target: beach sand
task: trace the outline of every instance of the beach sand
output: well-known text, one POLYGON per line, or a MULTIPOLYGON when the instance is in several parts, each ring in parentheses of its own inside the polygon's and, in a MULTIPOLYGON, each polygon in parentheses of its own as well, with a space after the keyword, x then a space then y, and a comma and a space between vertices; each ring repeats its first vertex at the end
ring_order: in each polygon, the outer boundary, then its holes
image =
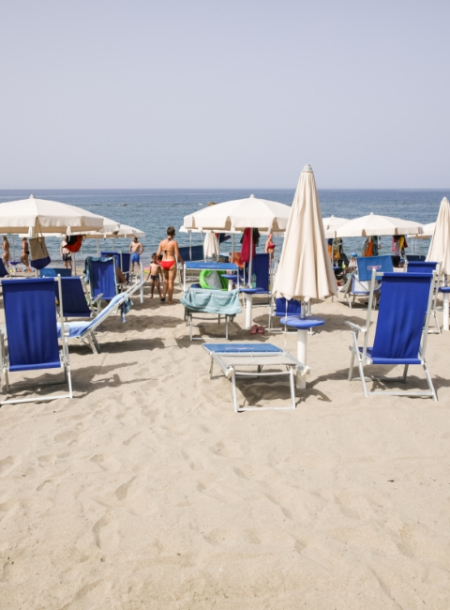
MULTIPOLYGON (((222 376, 209 380, 209 359, 199 340, 190 343, 181 305, 169 306, 147 296, 143 306, 136 302, 123 325, 118 317, 107 320, 99 333, 100 355, 74 342, 70 348, 75 399, 3 406, 0 411, 0 608, 7 610, 280 609, 340 610, 450 608, 450 396, 449 361, 450 333, 429 336, 428 359, 439 400, 383 396, 365 399, 359 381, 347 382, 351 334, 343 320, 364 321, 366 311, 329 300, 313 305, 313 312, 326 318, 326 324, 308 339, 310 374, 307 390, 297 391, 297 410, 233 413, 230 382, 222 376)), ((238 382, 240 402, 289 405, 288 379, 275 380, 238 382)), ((241 314, 231 328, 230 339, 267 341, 269 337, 250 337, 241 314)), ((296 354, 296 334, 273 334, 269 341, 296 354)), ((225 327, 212 324, 205 328, 214 341, 223 339, 225 327)), ((256 322, 267 325, 266 307, 255 309, 256 322)), ((425 387, 423 370, 414 366, 411 377, 425 387)), ((16 379, 49 378, 50 374, 16 374, 16 379)))

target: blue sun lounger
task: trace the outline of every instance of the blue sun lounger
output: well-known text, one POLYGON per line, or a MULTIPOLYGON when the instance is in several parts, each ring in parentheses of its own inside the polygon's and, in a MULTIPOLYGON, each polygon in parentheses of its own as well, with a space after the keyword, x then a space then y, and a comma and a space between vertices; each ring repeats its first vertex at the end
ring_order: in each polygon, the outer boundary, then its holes
MULTIPOLYGON (((108 305, 93 319, 88 322, 84 321, 77 321, 65 323, 64 328, 65 335, 67 339, 71 339, 75 338, 89 345, 94 353, 99 354, 100 348, 94 331, 105 321, 107 317, 116 313, 120 309, 122 316, 122 321, 125 322, 125 315, 133 305, 129 297, 140 287, 140 282, 136 281, 127 291, 119 294, 112 298, 108 305)), ((58 335, 60 339, 63 334, 60 325, 58 325, 58 335)))
MULTIPOLYGON (((270 307, 269 305, 268 332, 276 332, 271 328, 272 317, 295 317, 293 316, 301 317, 301 305, 300 301, 293 299, 288 300, 283 297, 279 298, 272 297, 270 307)), ((284 327, 284 331, 287 331, 286 327, 284 327)))
POLYGON ((235 412, 240 412, 254 410, 264 410, 273 409, 278 410, 295 409, 295 376, 297 372, 302 373, 306 367, 286 351, 268 343, 262 344, 254 343, 221 343, 217 344, 207 343, 202 346, 209 354, 211 358, 210 373, 212 379, 214 361, 218 364, 224 375, 232 381, 232 395, 235 412), (251 378, 257 378, 267 376, 278 376, 284 375, 289 375, 292 406, 288 407, 257 407, 253 406, 243 407, 238 406, 236 391, 236 376, 251 378), (273 370, 275 366, 286 370, 273 370), (251 371, 252 368, 256 368, 256 372, 251 371), (264 366, 271 369, 263 370, 264 366))
POLYGON ((185 306, 185 318, 189 324, 190 340, 194 340, 193 333, 193 320, 211 321, 211 316, 218 319, 219 325, 224 317, 226 330, 225 336, 228 340, 228 331, 229 321, 233 320, 236 314, 242 313, 241 307, 239 301, 239 292, 237 289, 229 291, 189 288, 184 294, 180 301, 185 306), (206 313, 209 317, 204 317, 206 313))
POLYGON ((109 301, 118 293, 115 258, 101 258, 87 257, 85 263, 85 278, 89 285, 90 293, 93 300, 101 298, 102 300, 109 301))
MULTIPOLYGON (((357 264, 358 272, 352 274, 344 287, 340 290, 347 301, 350 308, 357 298, 361 298, 368 299, 370 291, 370 283, 373 271, 379 274, 393 271, 392 257, 389 255, 381 255, 383 256, 361 257, 357 257, 357 264)), ((377 280, 375 287, 373 305, 376 306, 378 300, 380 288, 380 284, 377 280)))
POLYGON ((434 286, 432 303, 431 312, 435 321, 436 329, 429 329, 428 333, 436 333, 441 334, 441 330, 437 315, 437 299, 439 295, 440 279, 441 281, 440 265, 436 261, 410 260, 407 258, 406 273, 424 273, 433 274, 435 271, 434 278, 434 286))
POLYGON ((429 396, 437 399, 425 358, 428 328, 434 284, 434 277, 430 274, 404 273, 385 273, 383 277, 377 323, 373 347, 368 347, 368 337, 371 315, 371 302, 374 296, 375 270, 372 277, 367 320, 365 328, 346 320, 346 324, 353 330, 353 342, 350 348, 351 354, 349 381, 353 379, 353 366, 356 358, 365 396, 378 394, 420 396, 429 396), (403 376, 399 378, 376 378, 387 382, 400 381, 406 384, 408 368, 412 365, 419 365, 423 366, 430 391, 409 392, 403 391, 367 391, 364 367, 373 364, 393 367, 400 365, 404 367, 403 376), (364 334, 363 348, 358 345, 359 333, 364 334))
MULTIPOLYGON (((61 350, 58 341, 57 312, 55 294, 55 282, 60 285, 59 279, 45 278, 30 278, 28 279, 13 279, 3 283, 4 308, 6 323, 6 336, 2 331, 0 338, 1 371, 5 377, 7 393, 10 392, 9 373, 54 369, 63 369, 68 387, 68 393, 63 395, 37 396, 30 398, 20 398, 0 401, 1 404, 32 402, 62 398, 73 398, 67 340, 63 337, 61 350)), ((42 384, 37 380, 33 380, 35 387, 40 388, 42 384)), ((60 327, 64 328, 64 321, 60 314, 60 327)), ((59 299, 61 303, 62 295, 59 289, 59 299)))
POLYGON ((58 274, 63 278, 72 276, 72 270, 69 268, 55 268, 47 267, 40 270, 39 274, 41 278, 46 277, 51 277, 55 278, 58 274))
POLYGON ((95 301, 91 301, 91 306, 88 304, 82 282, 81 278, 76 276, 70 277, 61 277, 61 282, 63 310, 62 311, 64 318, 92 318, 95 314, 93 308, 101 298, 101 294, 95 301))

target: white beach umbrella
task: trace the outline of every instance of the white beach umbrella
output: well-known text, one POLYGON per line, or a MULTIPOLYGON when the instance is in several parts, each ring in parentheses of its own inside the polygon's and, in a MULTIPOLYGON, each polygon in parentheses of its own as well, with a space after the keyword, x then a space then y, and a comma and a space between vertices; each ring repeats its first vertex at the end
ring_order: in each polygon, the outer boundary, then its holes
POLYGON ((422 235, 425 237, 432 237, 434 233, 436 225, 436 222, 432 222, 432 223, 425 224, 423 227, 423 231, 422 235))
POLYGON ((257 228, 261 230, 282 231, 286 229, 290 211, 290 207, 282 203, 256 198, 253 194, 249 198, 230 201, 207 207, 184 217, 184 226, 188 229, 206 229, 229 232, 234 229, 243 231, 247 228, 257 228))
POLYGON ((217 258, 220 253, 219 242, 216 236, 213 231, 208 231, 205 236, 203 247, 204 258, 217 258))
POLYGON ((101 231, 84 232, 86 238, 90 239, 91 238, 99 239, 104 238, 131 238, 136 237, 140 238, 145 237, 145 232, 134 227, 120 223, 115 223, 116 229, 112 226, 108 227, 106 224, 101 231))
POLYGON ((375 236, 414 235, 422 234, 423 226, 419 223, 412 221, 386 216, 378 215, 371 213, 369 215, 353 219, 336 229, 336 237, 360 237, 375 236))
POLYGON ((426 261, 436 261, 441 263, 441 270, 445 275, 450 275, 450 206, 449 201, 445 196, 441 202, 439 211, 434 231, 429 248, 426 261))
POLYGON ((279 264, 274 284, 274 291, 278 297, 293 298, 300 300, 318 298, 324 298, 337 292, 336 280, 327 250, 319 200, 314 175, 310 166, 306 165, 302 171, 294 197, 279 264))
POLYGON ((349 222, 349 219, 345 218, 336 217, 332 215, 332 216, 324 218, 322 219, 323 225, 325 230, 336 229, 340 227, 346 223, 349 222))
POLYGON ((0 233, 26 233, 30 236, 47 233, 68 234, 84 231, 98 230, 103 227, 103 217, 92 213, 75 206, 48 200, 36 199, 32 194, 29 199, 0 203, 0 233))

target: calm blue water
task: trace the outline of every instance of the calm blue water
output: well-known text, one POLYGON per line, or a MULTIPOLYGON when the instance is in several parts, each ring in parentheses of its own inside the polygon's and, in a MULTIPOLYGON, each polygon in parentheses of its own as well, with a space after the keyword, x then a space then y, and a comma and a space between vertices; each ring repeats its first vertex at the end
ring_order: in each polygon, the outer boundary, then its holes
MULTIPOLYGON (((141 241, 145 247, 144 262, 148 261, 152 252, 156 250, 159 241, 164 238, 167 225, 173 225, 177 229, 182 225, 184 216, 206 205, 209 201, 220 202, 248 197, 252 192, 258 197, 291 205, 295 190, 234 190, 216 189, 200 190, 36 190, 32 193, 39 198, 55 200, 82 207, 90 211, 139 228, 147 234, 141 241)), ((333 215, 340 217, 354 218, 373 212, 378 214, 394 216, 426 223, 436 220, 442 197, 450 195, 448 191, 438 190, 318 190, 323 217, 333 215)), ((21 190, 1 190, 0 202, 29 198, 30 192, 21 190)), ((360 253, 364 239, 350 238, 344 240, 344 248, 347 254, 356 251, 360 253)), ((408 252, 426 253, 429 240, 410 240, 408 252)), ((47 237, 47 246, 54 261, 59 260, 59 239, 47 237)), ((96 240, 85 240, 80 257, 97 254, 96 240)), ((189 245, 189 235, 178 232, 177 238, 180 245, 189 245)), ((130 241, 116 239, 115 247, 128 250, 130 241)), ((390 252, 390 238, 381 238, 386 253, 390 252)), ((101 247, 111 249, 113 240, 101 240, 101 247)), ((192 244, 203 243, 200 235, 192 235, 192 244)), ((19 251, 19 240, 15 239, 16 251, 19 251)), ((281 246, 281 238, 275 238, 276 242, 281 246)), ((226 252, 228 248, 224 245, 222 249, 226 252)))

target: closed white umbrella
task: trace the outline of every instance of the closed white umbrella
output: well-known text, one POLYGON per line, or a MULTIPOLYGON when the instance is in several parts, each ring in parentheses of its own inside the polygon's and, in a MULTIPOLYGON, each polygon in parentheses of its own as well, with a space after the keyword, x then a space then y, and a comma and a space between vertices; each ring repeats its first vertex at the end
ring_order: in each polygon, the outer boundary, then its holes
POLYGON ((337 292, 336 280, 327 250, 319 200, 313 172, 310 166, 306 165, 302 171, 294 197, 279 264, 274 284, 274 291, 278 297, 289 299, 295 298, 299 300, 324 298, 337 292))
POLYGON ((47 233, 66 234, 79 233, 83 231, 100 230, 103 226, 103 217, 92 213, 75 206, 48 200, 36 199, 32 194, 29 199, 0 203, 0 233, 26 233, 31 236, 47 233))
POLYGON ((220 253, 219 242, 216 236, 213 231, 208 231, 205 236, 203 247, 204 258, 218 258, 220 253))
POLYGON ((362 237, 373 236, 416 235, 421 234, 423 230, 423 226, 419 223, 412 221, 386 216, 378 215, 371 213, 371 214, 351 220, 336 229, 336 237, 362 237))
POLYGON ((431 261, 436 261, 441 263, 441 270, 445 275, 450 275, 450 206, 448 198, 444 197, 441 202, 439 211, 426 260, 431 261))
POLYGON ((258 228, 259 230, 282 231, 286 229, 290 211, 290 207, 282 203, 256 198, 253 194, 248 198, 226 202, 205 208, 184 217, 184 226, 188 229, 208 229, 228 232, 234 229, 243 231, 247 228, 258 228))

